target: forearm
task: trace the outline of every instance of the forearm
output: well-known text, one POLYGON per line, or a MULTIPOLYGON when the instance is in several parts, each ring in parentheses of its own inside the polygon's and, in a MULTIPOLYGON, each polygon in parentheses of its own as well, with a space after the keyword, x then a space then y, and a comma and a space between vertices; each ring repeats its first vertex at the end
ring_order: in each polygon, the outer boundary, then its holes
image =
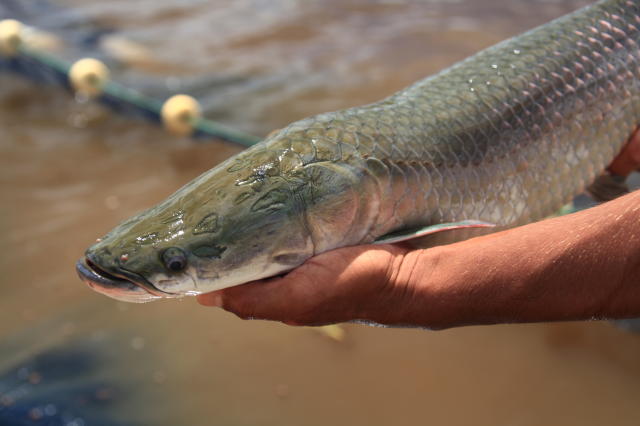
POLYGON ((640 190, 631 194, 589 210, 438 248, 410 252, 405 256, 398 278, 400 285, 415 289, 413 300, 397 321, 434 327, 449 327, 468 324, 483 324, 503 322, 522 322, 600 318, 619 318, 640 316, 640 190))

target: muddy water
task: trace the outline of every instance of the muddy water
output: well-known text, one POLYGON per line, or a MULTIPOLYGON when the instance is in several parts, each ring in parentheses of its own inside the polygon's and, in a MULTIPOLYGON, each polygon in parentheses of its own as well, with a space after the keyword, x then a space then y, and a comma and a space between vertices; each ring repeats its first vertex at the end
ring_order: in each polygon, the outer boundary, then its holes
MULTIPOLYGON (((180 425, 408 425, 412 424, 481 425, 636 425, 640 419, 640 339, 602 322, 482 327, 436 332, 370 328, 348 324, 344 342, 334 341, 313 330, 263 322, 244 322, 222 311, 199 307, 192 299, 131 305, 115 302, 88 290, 75 276, 74 262, 94 239, 128 216, 157 202, 200 173, 239 150, 224 143, 199 144, 167 136, 157 127, 76 103, 61 89, 38 87, 19 78, 0 75, 0 340, 0 368, 14 368, 26 357, 45 350, 64 349, 82 341, 98 352, 110 352, 105 376, 129 392, 112 409, 119 417, 142 424, 180 425)), ((376 100, 488 45, 581 6, 585 1, 500 1, 496 0, 420 1, 183 1, 66 0, 47 13, 28 11, 31 21, 61 34, 72 44, 97 28, 146 48, 145 61, 120 60, 113 69, 117 78, 156 95, 182 88, 200 95, 208 116, 260 135, 307 115, 376 100)), ((105 44, 83 43, 72 48, 87 55, 105 48, 105 44)))

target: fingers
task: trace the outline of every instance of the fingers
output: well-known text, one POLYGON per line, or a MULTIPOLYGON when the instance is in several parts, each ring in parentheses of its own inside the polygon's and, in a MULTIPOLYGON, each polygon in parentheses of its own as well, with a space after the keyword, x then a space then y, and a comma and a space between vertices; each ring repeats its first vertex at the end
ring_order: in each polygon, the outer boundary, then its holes
POLYGON ((204 306, 213 307, 223 307, 222 296, 222 290, 218 290, 220 291, 216 291, 209 293, 201 294, 196 297, 198 302, 199 303, 204 306))
POLYGON ((198 303, 207 306, 220 307, 235 314, 244 319, 254 319, 285 320, 292 316, 291 305, 300 302, 295 278, 288 276, 261 280, 197 296, 198 303))
POLYGON ((263 319, 280 321, 288 324, 305 325, 317 325, 339 322, 357 318, 372 319, 380 309, 388 310, 388 298, 382 304, 380 300, 390 293, 389 278, 397 259, 409 249, 396 246, 357 246, 344 248, 325 253, 310 259, 301 266, 284 276, 258 281, 198 296, 198 302, 206 306, 218 306, 245 319, 263 319))
POLYGON ((635 170, 640 169, 640 131, 636 129, 627 144, 623 148, 619 155, 612 162, 608 169, 612 174, 620 176, 627 176, 635 170))
POLYGON ((337 279, 335 274, 322 263, 310 261, 284 276, 260 280, 198 296, 198 302, 206 306, 217 306, 233 313, 243 319, 258 319, 279 321, 292 325, 306 325, 335 322, 341 319, 327 312, 328 300, 338 291, 342 283, 337 279))

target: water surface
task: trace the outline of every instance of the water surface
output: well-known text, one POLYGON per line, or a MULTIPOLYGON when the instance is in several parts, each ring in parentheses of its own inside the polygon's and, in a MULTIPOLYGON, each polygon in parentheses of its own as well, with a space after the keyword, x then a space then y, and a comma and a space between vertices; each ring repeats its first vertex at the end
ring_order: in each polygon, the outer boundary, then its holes
MULTIPOLYGON (((110 409, 126 424, 183 425, 411 425, 415 424, 478 425, 638 425, 640 390, 640 339, 603 322, 476 327, 438 332, 346 326, 346 341, 334 342, 314 330, 263 322, 244 322, 225 312, 198 306, 193 299, 134 305, 115 302, 89 290, 75 277, 74 262, 92 241, 131 215, 158 202, 192 178, 240 150, 220 142, 200 145, 166 135, 160 128, 76 102, 62 89, 40 87, 16 77, 0 75, 0 289, 0 371, 18 367, 33 355, 82 346, 107 356, 97 367, 114 387, 127 390, 110 409)), ((188 1, 64 0, 47 9, 35 7, 14 8, 23 2, 3 0, 0 13, 23 13, 30 22, 60 35, 67 44, 60 56, 92 55, 107 58, 117 79, 157 97, 183 89, 199 96, 208 116, 243 130, 263 135, 303 116, 377 100, 480 49, 588 3, 584 1, 515 0, 315 1, 290 0, 188 1), (118 40, 134 41, 150 54, 142 60, 115 59, 111 51, 118 40)), ((54 381, 44 373, 34 388, 54 381)))

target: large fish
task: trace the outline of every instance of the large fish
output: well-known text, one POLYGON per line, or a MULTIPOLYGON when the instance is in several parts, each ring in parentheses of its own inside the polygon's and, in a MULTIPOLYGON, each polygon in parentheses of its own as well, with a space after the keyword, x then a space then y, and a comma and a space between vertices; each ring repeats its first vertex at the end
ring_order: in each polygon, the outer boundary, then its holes
POLYGON ((222 163, 177 191, 162 203, 121 224, 86 251, 86 256, 76 264, 80 277, 96 290, 117 299, 135 302, 207 292, 278 274, 293 269, 312 256, 338 247, 382 241, 395 241, 444 229, 493 224, 499 229, 538 220, 552 213, 591 183, 614 157, 640 121, 640 3, 636 0, 604 0, 485 50, 436 75, 423 80, 379 102, 369 105, 315 116, 294 123, 255 146, 222 163))

